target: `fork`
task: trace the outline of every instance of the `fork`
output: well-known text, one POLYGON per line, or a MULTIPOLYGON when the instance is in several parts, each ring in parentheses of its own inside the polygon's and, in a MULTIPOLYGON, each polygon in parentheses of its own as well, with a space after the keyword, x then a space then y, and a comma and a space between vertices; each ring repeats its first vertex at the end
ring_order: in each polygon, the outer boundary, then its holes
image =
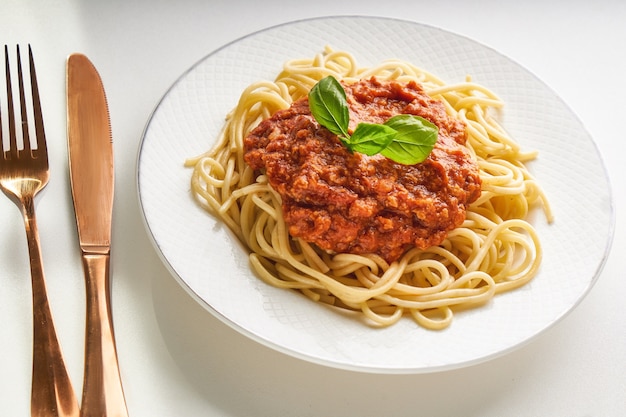
MULTIPOLYGON (((0 130, 0 188, 20 209, 24 219, 30 258, 33 304, 33 356, 31 406, 31 416, 79 416, 79 407, 65 365, 57 337, 47 296, 38 231, 35 215, 34 196, 47 185, 49 177, 48 158, 40 100, 35 71, 32 49, 28 47, 30 77, 36 146, 32 147, 30 138, 22 68, 19 45, 17 47, 17 68, 22 138, 22 148, 18 148, 8 48, 4 45, 7 97, 8 127, 8 147, 6 147, 0 130)), ((0 129, 2 126, 2 117, 0 113, 0 129)))

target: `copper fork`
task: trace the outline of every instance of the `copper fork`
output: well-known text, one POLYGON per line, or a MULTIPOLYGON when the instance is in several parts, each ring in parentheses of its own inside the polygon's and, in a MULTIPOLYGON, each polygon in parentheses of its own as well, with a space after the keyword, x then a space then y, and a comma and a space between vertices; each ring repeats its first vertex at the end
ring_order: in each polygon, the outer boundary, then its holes
MULTIPOLYGON (((8 146, 5 146, 0 128, 0 189, 20 208, 24 219, 30 258, 33 304, 33 355, 31 409, 31 416, 79 416, 78 403, 66 369, 53 322, 47 296, 38 231, 35 215, 34 196, 48 184, 49 174, 48 159, 41 107, 32 51, 30 45, 28 49, 32 104, 34 119, 35 143, 31 144, 27 114, 26 96, 19 47, 17 45, 17 69, 21 123, 21 149, 17 139, 17 129, 14 111, 12 84, 8 48, 4 46, 7 96, 8 130, 8 146)), ((0 114, 0 127, 3 122, 0 114)))

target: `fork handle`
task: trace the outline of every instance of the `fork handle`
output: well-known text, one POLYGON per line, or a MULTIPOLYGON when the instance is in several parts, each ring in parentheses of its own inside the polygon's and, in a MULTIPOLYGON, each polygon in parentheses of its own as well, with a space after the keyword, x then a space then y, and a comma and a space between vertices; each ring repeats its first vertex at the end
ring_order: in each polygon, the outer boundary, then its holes
POLYGON ((128 417, 121 380, 116 350, 110 299, 110 280, 109 276, 110 262, 110 253, 83 253, 82 256, 86 282, 87 299, 86 314, 85 364, 81 413, 81 417, 128 417))
POLYGON ((33 357, 31 407, 31 416, 36 417, 48 417, 52 416, 79 417, 79 408, 76 396, 66 369, 61 349, 58 341, 48 300, 43 269, 41 251, 34 209, 34 200, 26 196, 23 200, 23 212, 30 258, 33 302, 33 357))

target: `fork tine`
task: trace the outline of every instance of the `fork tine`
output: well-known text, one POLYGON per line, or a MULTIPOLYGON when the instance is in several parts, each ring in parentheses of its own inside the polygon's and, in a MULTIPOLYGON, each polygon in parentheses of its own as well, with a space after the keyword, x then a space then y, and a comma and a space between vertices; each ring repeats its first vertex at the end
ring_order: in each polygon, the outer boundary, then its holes
POLYGON ((3 127, 2 116, 2 112, 0 107, 0 151, 2 154, 2 159, 6 158, 5 157, 4 150, 4 143, 3 132, 2 125, 3 127))
MULTIPOLYGON (((11 159, 16 159, 18 155, 17 152, 17 147, 16 132, 13 99, 12 86, 10 72, 9 56, 8 49, 7 45, 5 45, 5 64, 6 78, 7 100, 7 106, 9 126, 9 148, 7 152, 11 159)), ((6 153, 5 156, 6 159, 6 153)))
POLYGON ((17 62, 18 84, 20 107, 22 138, 22 145, 25 153, 29 154, 31 150, 29 130, 24 86, 22 66, 21 61, 21 57, 19 45, 16 46, 17 62))
POLYGON ((12 85, 11 80, 9 59, 8 48, 6 44, 4 49, 5 55, 5 74, 6 80, 7 102, 7 113, 9 128, 9 147, 7 152, 10 153, 11 159, 13 159, 13 153, 17 146, 16 145, 15 124, 13 103, 12 94, 12 85))
POLYGON ((38 156, 47 158, 47 149, 45 133, 39 92, 32 49, 30 44, 28 45, 29 57, 30 73, 32 97, 36 140, 38 156))

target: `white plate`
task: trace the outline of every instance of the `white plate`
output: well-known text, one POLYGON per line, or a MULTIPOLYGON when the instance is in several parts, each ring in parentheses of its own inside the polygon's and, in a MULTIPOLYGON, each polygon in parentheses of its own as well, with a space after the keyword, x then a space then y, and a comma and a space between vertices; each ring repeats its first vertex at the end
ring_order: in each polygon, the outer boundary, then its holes
POLYGON ((493 50, 464 37, 421 24, 383 18, 359 17, 332 17, 299 21, 263 30, 229 44, 205 57, 181 76, 159 102, 145 130, 138 158, 138 189, 145 222, 158 252, 179 283, 202 305, 233 328, 266 345, 299 358, 333 367, 370 372, 411 373, 439 371, 477 363, 506 353, 526 343, 557 322, 580 302, 595 282, 607 256, 613 232, 613 213, 610 189, 604 167, 591 137, 571 110, 550 89, 521 66, 493 50), (451 326, 443 331, 424 330, 408 318, 387 329, 374 329, 292 292, 267 286, 251 272, 245 252, 224 226, 205 213, 192 199, 189 183, 191 170, 183 167, 185 159, 206 151, 214 142, 229 110, 233 108, 243 88, 260 79, 272 80, 287 59, 311 57, 327 45, 354 53, 360 66, 374 65, 387 58, 402 58, 430 71, 449 83, 462 81, 467 74, 496 92, 505 100, 502 123, 525 149, 538 149, 541 155, 530 167, 550 199, 557 220, 549 226, 540 214, 533 220, 546 251, 540 274, 526 287, 498 296, 485 307, 457 313, 451 326))

